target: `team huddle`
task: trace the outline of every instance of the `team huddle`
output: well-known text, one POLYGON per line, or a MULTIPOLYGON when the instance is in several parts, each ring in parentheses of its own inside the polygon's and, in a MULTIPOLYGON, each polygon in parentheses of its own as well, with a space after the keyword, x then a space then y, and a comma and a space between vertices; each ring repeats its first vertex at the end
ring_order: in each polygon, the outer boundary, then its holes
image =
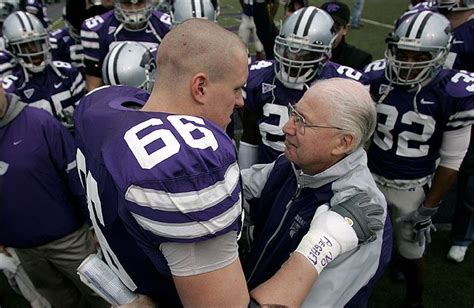
MULTIPOLYGON (((113 0, 97 5, 67 1, 62 15, 67 27, 49 32, 45 5, 36 0, 0 2, 3 41, 0 52, 0 267, 12 286, 34 307, 104 307, 247 306, 366 307, 372 290, 391 263, 406 278, 406 307, 423 307, 423 255, 433 227, 431 219, 455 179, 465 156, 472 157, 469 147, 474 116, 474 47, 468 44, 474 40, 474 3, 468 0, 430 1, 418 4, 399 17, 387 39, 384 59, 373 61, 361 70, 330 60, 337 41, 341 41, 337 13, 345 5, 334 1, 319 8, 293 1, 274 41, 273 59, 252 61, 243 39, 218 25, 219 3, 208 0, 113 0), (94 253, 133 297, 125 301, 104 286, 90 289, 77 274, 78 268, 94 253), (236 108, 243 124, 242 137, 234 141, 233 116, 236 108)), ((242 0, 246 23, 252 23, 253 0, 242 0)))

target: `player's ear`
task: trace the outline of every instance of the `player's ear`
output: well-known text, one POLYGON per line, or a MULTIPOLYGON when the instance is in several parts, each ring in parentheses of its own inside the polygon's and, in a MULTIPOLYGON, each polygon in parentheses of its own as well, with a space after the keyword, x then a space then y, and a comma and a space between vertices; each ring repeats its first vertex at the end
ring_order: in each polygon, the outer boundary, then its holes
POLYGON ((203 104, 206 98, 206 89, 208 85, 208 80, 207 76, 203 73, 197 73, 192 77, 191 82, 191 94, 195 101, 199 103, 203 104))

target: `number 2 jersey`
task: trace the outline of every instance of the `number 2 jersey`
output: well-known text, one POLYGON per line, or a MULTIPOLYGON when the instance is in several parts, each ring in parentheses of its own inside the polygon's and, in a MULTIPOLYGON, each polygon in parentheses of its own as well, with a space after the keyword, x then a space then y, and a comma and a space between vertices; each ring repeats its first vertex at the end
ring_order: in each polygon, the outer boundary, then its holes
POLYGON ((443 139, 443 132, 457 130, 474 123, 474 75, 463 71, 441 70, 437 76, 425 86, 420 89, 395 86, 391 86, 384 73, 384 60, 371 63, 366 69, 367 75, 370 79, 370 92, 376 104, 378 116, 378 122, 368 154, 369 158, 369 167, 373 173, 388 180, 404 180, 408 183, 412 180, 420 180, 430 176, 434 173, 436 166, 436 161, 440 156, 440 150, 443 139), (382 102, 378 101, 382 98, 382 102))
MULTIPOLYGON (((285 86, 276 78, 274 67, 274 61, 258 61, 250 66, 248 81, 245 89, 246 93, 245 104, 246 108, 257 115, 257 120, 262 142, 259 146, 258 163, 269 163, 274 161, 284 150, 284 144, 285 136, 282 130, 283 126, 288 120, 287 104, 295 104, 300 100, 307 88, 306 86, 302 89, 292 89, 285 86)), ((351 78, 364 84, 368 83, 362 73, 349 67, 341 65, 328 61, 317 79, 327 79, 336 77, 345 78, 351 78)))
MULTIPOLYGON (((139 291, 146 290, 159 303, 165 300, 174 305, 172 295, 176 294, 168 263, 160 249, 161 244, 167 242, 193 243, 211 239, 225 233, 240 230, 241 194, 239 179, 240 172, 236 162, 235 148, 223 130, 206 120, 197 117, 133 110, 123 106, 124 102, 137 102, 143 104, 149 96, 141 90, 125 87, 110 87, 101 89, 85 97, 76 113, 76 138, 84 159, 78 159, 78 166, 87 176, 87 187, 88 197, 95 196, 96 201, 88 206, 95 206, 95 223, 103 235, 104 241, 117 258, 124 270, 120 277, 129 276, 139 291), (174 293, 168 295, 166 290, 172 288, 174 293)), ((121 272, 112 266, 116 272, 121 272)))

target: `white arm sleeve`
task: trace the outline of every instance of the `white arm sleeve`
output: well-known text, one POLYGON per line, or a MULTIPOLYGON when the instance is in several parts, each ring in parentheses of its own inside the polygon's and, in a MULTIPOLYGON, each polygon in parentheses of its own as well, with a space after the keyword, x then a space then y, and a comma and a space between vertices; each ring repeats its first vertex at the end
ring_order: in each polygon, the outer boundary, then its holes
POLYGON ((238 155, 238 159, 239 167, 242 169, 246 169, 257 163, 258 159, 258 145, 255 145, 244 142, 241 141, 239 145, 238 155))
POLYGON ((192 243, 186 243, 168 242, 160 244, 160 249, 167 261, 173 276, 191 276, 214 271, 229 265, 238 258, 237 231, 232 231, 227 233, 205 241, 192 243))
POLYGON ((454 170, 458 171, 461 164, 463 160, 469 146, 471 130, 471 126, 467 126, 456 130, 448 131, 444 132, 441 146, 440 151, 440 166, 454 170))

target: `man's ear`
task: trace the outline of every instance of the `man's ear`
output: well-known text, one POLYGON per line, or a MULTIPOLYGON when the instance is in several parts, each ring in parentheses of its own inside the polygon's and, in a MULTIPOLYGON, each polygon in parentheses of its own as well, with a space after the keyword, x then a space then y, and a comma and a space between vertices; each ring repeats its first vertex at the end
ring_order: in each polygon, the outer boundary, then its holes
POLYGON ((197 73, 192 77, 191 82, 191 94, 194 99, 198 102, 202 104, 205 102, 206 96, 206 90, 209 83, 207 76, 203 73, 197 73))
POLYGON ((339 140, 339 144, 332 150, 332 154, 334 155, 349 154, 354 148, 357 142, 355 133, 351 132, 343 132, 339 137, 338 135, 339 140))

